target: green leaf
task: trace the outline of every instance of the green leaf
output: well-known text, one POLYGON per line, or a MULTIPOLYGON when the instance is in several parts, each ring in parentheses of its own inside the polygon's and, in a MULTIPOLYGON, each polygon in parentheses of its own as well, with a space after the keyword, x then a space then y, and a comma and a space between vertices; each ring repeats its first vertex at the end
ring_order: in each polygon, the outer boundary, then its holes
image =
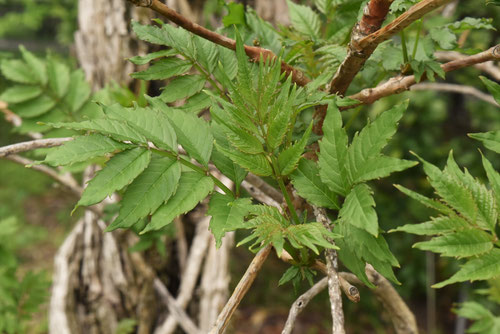
POLYGON ((478 77, 480 78, 497 103, 500 104, 500 85, 497 83, 483 76, 478 77))
POLYGON ((217 150, 229 158, 237 164, 249 171, 257 175, 264 176, 268 176, 272 175, 272 169, 268 161, 263 154, 254 155, 250 155, 239 151, 234 149, 228 149, 221 146, 216 143, 217 150))
POLYGON ((122 121, 110 119, 97 119, 80 122, 70 122, 66 123, 62 122, 58 123, 49 123, 47 124, 55 128, 65 128, 74 130, 93 131, 106 135, 108 135, 119 141, 131 141, 135 143, 140 143, 147 144, 146 138, 126 123, 122 121))
POLYGON ((70 73, 68 67, 59 61, 51 57, 47 60, 47 71, 48 81, 50 89, 54 92, 57 97, 61 98, 67 93, 70 80, 70 73))
POLYGON ((399 232, 399 231, 413 234, 422 235, 441 235, 465 229, 470 228, 470 224, 468 222, 457 216, 443 216, 436 218, 434 218, 430 221, 418 224, 407 224, 394 229, 388 232, 399 232))
POLYGON ((226 232, 232 231, 244 227, 244 217, 247 213, 247 208, 251 203, 251 198, 243 198, 235 199, 231 196, 218 193, 214 193, 211 198, 207 214, 212 216, 209 229, 211 230, 216 242, 216 247, 221 247, 222 239, 226 232))
POLYGON ((404 170, 412 167, 418 164, 418 162, 406 160, 385 156, 379 156, 370 160, 363 166, 359 169, 357 174, 353 182, 357 183, 364 182, 375 179, 379 179, 390 175, 391 173, 404 170))
POLYGON ((103 156, 108 153, 114 152, 114 151, 126 149, 129 145, 117 142, 105 136, 98 134, 92 134, 85 136, 79 136, 61 146, 49 149, 45 158, 44 163, 54 166, 66 165, 89 160, 96 157, 103 156))
POLYGON ((497 204, 497 208, 500 208, 500 174, 495 170, 490 162, 482 155, 482 162, 492 189, 494 192, 497 204))
POLYGON ((212 152, 214 139, 211 133, 210 127, 207 122, 193 114, 178 110, 168 109, 164 109, 164 110, 172 125, 176 132, 178 141, 190 156, 206 167, 207 166, 212 152))
POLYGON ((454 214, 454 211, 442 203, 436 200, 427 197, 417 193, 400 185, 394 185, 396 188, 408 196, 415 200, 416 200, 425 206, 432 209, 444 214, 454 214))
POLYGON ((234 24, 235 25, 242 24, 240 25, 245 25, 245 11, 244 6, 245 5, 232 2, 227 5, 228 10, 228 14, 227 15, 223 17, 222 21, 225 27, 228 27, 234 24))
POLYGON ((371 160, 378 156, 383 148, 387 145, 388 140, 394 135, 397 129, 398 122, 401 118, 408 105, 408 100, 404 103, 396 106, 380 114, 374 122, 369 124, 363 128, 359 134, 356 134, 348 151, 349 172, 354 180, 359 178, 362 170, 366 170, 367 166, 371 160))
POLYGON ((171 46, 170 41, 167 37, 165 31, 157 27, 150 25, 142 25, 136 21, 132 21, 132 27, 138 38, 144 41, 160 45, 171 46))
POLYGON ((289 76, 284 84, 279 88, 280 92, 277 98, 272 103, 269 113, 267 113, 268 121, 267 142, 269 146, 269 149, 273 150, 281 144, 285 135, 291 126, 291 117, 294 110, 293 106, 296 95, 297 88, 294 84, 290 93, 291 80, 291 76, 289 76))
POLYGON ((170 24, 162 24, 162 30, 165 31, 165 35, 168 40, 169 44, 175 49, 182 55, 187 58, 192 62, 196 61, 197 57, 197 50, 194 44, 193 38, 193 34, 192 34, 183 28, 179 27, 175 27, 170 24))
POLYGON ((47 84, 47 73, 46 64, 32 53, 26 50, 23 45, 19 47, 19 48, 24 59, 32 73, 35 75, 37 82, 43 85, 47 84))
POLYGON ((210 97, 202 91, 202 92, 196 94, 191 97, 187 100, 185 104, 178 108, 186 112, 191 113, 198 114, 202 111, 209 108, 212 102, 210 97))
POLYGON ((149 165, 141 175, 140 175, 128 186, 121 202, 121 207, 118 217, 108 226, 107 231, 111 231, 118 228, 127 228, 132 226, 140 219, 154 212, 160 205, 168 200, 176 191, 181 173, 180 163, 177 160, 164 157, 160 157, 154 156, 149 165))
POLYGON ((348 144, 348 140, 346 132, 342 127, 342 120, 340 112, 334 103, 330 103, 328 107, 326 116, 323 125, 323 129, 324 135, 322 139, 319 143, 320 151, 318 155, 318 161, 320 172, 320 176, 324 183, 328 185, 330 189, 339 194, 345 196, 348 192, 351 184, 346 167, 347 163, 348 144))
POLYGON ((214 186, 213 180, 211 178, 196 172, 184 172, 181 175, 177 189, 174 195, 154 213, 149 224, 141 231, 141 234, 149 231, 161 229, 163 227, 171 223, 174 218, 191 210, 213 190, 214 186))
POLYGON ((494 316, 493 315, 490 311, 480 304, 476 302, 464 302, 458 310, 455 310, 455 313, 460 316, 469 319, 478 320, 484 318, 491 318, 494 316))
POLYGON ((222 76, 227 76, 230 80, 234 79, 237 73, 238 69, 238 63, 236 57, 235 52, 226 48, 221 46, 216 46, 218 47, 219 59, 218 59, 223 69, 216 67, 214 74, 217 80, 223 82, 221 79, 222 76))
POLYGON ((324 14, 327 15, 330 11, 332 7, 334 0, 314 0, 314 2, 319 11, 324 14))
POLYGON ((236 35, 236 55, 238 67, 237 78, 239 86, 239 90, 241 94, 245 94, 246 96, 250 97, 251 92, 253 92, 253 88, 252 79, 250 73, 248 58, 245 51, 245 46, 240 34, 237 29, 235 29, 236 35))
POLYGON ((192 66, 191 62, 189 60, 185 60, 175 57, 171 57, 169 58, 161 59, 157 61, 151 66, 146 70, 138 72, 132 73, 130 76, 136 79, 149 80, 162 80, 167 79, 171 77, 180 75, 188 71, 192 66))
POLYGON ((319 36, 321 25, 320 18, 310 7, 296 4, 289 0, 287 0, 289 11, 290 19, 293 27, 298 31, 312 38, 319 38, 319 36))
POLYGON ((355 186, 347 196, 339 213, 340 220, 348 223, 364 230, 375 236, 378 236, 378 220, 376 212, 374 208, 376 206, 373 198, 371 189, 365 184, 360 184, 355 186))
POLYGON ((199 92, 204 86, 206 81, 204 76, 198 75, 184 75, 176 78, 169 82, 160 95, 160 99, 167 103, 173 102, 185 98, 190 97, 195 94, 199 92))
POLYGON ((88 206, 98 203, 115 192, 130 184, 136 177, 142 173, 151 161, 151 152, 143 148, 134 148, 117 154, 110 159, 102 170, 98 171, 94 177, 90 180, 83 193, 81 198, 76 206, 88 206))
POLYGON ((368 287, 372 289, 376 287, 373 283, 371 283, 366 274, 365 269, 366 264, 363 260, 358 257, 350 247, 348 241, 346 243, 344 239, 335 240, 340 249, 338 253, 339 258, 344 265, 353 273, 368 287))
POLYGON ((485 147, 495 152, 500 154, 500 130, 496 130, 498 131, 493 131, 482 133, 474 133, 468 134, 471 138, 482 141, 485 147))
POLYGON ((56 101, 47 95, 43 94, 35 98, 12 106, 13 111, 21 117, 24 118, 30 118, 37 117, 46 113, 52 109, 56 105, 56 101))
POLYGON ((177 139, 175 131, 167 116, 159 111, 148 108, 126 108, 118 104, 103 108, 105 113, 110 119, 120 120, 124 121, 135 130, 146 138, 154 143, 157 147, 177 152, 177 139))
POLYGON ((219 59, 219 53, 218 49, 217 44, 214 43, 198 36, 194 36, 193 40, 197 51, 197 57, 196 61, 209 73, 213 73, 217 67, 219 59))
POLYGON ((434 288, 441 288, 452 283, 467 281, 486 280, 500 275, 500 249, 494 247, 490 252, 481 255, 467 262, 460 270, 447 280, 433 285, 434 288))
POLYGON ((170 57, 175 55, 176 51, 173 49, 164 49, 159 51, 147 54, 143 56, 135 56, 128 59, 133 63, 137 65, 144 65, 148 63, 152 60, 153 60, 164 57, 170 57))
POLYGON ((75 112, 79 110, 89 98, 91 92, 90 87, 85 78, 85 74, 82 70, 78 70, 71 73, 69 85, 67 94, 65 95, 64 100, 70 107, 71 112, 75 112))
MULTIPOLYGON (((231 159, 227 157, 216 148, 212 153, 211 160, 220 171, 226 176, 235 182, 235 186, 238 187, 245 178, 247 174, 245 170, 238 165, 234 163, 231 159)), ((215 138, 216 143, 221 146, 227 150, 231 147, 229 143, 220 129, 220 127, 217 123, 213 122, 211 126, 212 126, 212 132, 215 138)))
POLYGON ((27 101, 32 99, 38 96, 42 93, 42 89, 40 87, 36 86, 17 85, 12 87, 8 88, 0 95, 0 99, 8 103, 18 103, 27 101))
POLYGON ((467 229, 460 231, 433 238, 429 241, 419 242, 414 244, 413 247, 423 250, 431 251, 437 253, 441 253, 442 256, 455 257, 468 257, 484 253, 492 249, 493 247, 491 236, 485 232, 477 229, 467 229))
POLYGON ((323 184, 319 176, 319 171, 317 165, 312 161, 303 158, 299 163, 298 167, 290 176, 294 187, 299 195, 304 198, 310 203, 320 207, 325 207, 331 209, 339 209, 337 198, 334 192, 329 189, 325 184, 323 184))
POLYGON ((2 73, 6 78, 10 80, 18 83, 29 84, 37 84, 37 79, 33 72, 27 67, 25 63, 19 60, 3 60, 0 65, 0 69, 2 73))
POLYGON ((445 27, 437 27, 430 30, 430 35, 433 41, 437 43, 441 48, 446 50, 450 50, 455 48, 457 44, 457 38, 455 34, 449 28, 445 27))
POLYGON ((471 192, 460 182, 459 182, 448 173, 446 171, 442 172, 435 166, 420 158, 423 164, 425 173, 427 174, 429 181, 436 191, 437 194, 443 198, 443 200, 460 213, 471 222, 476 222, 477 210, 478 210, 471 192))
POLYGON ((278 163, 280 170, 281 175, 287 175, 291 173, 296 167, 308 142, 312 129, 312 121, 309 126, 303 134, 302 138, 293 145, 281 152, 278 158, 278 163))

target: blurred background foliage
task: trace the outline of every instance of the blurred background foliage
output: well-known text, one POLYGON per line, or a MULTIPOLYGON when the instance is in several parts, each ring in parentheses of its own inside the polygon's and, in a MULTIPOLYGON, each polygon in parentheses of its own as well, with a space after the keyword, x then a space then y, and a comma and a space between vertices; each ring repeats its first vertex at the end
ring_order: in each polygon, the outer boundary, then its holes
MULTIPOLYGON (((47 301, 47 290, 54 253, 74 220, 69 213, 76 200, 59 188, 55 188, 51 178, 5 160, 0 161, 0 276, 0 289, 0 328, 9 333, 45 332, 47 327, 43 309, 40 313, 38 306, 47 301), (32 297, 22 311, 10 307, 31 290, 32 297)), ((491 131, 500 126, 500 112, 496 107, 466 95, 428 91, 417 91, 386 98, 371 106, 359 108, 344 113, 344 122, 351 122, 350 135, 365 124, 366 118, 371 118, 403 99, 410 99, 410 105, 401 123, 398 133, 386 151, 387 155, 414 159, 409 152, 414 151, 428 161, 443 167, 449 151, 453 150, 456 161, 482 180, 486 179, 481 163, 480 148, 496 169, 500 168, 500 157, 482 148, 480 144, 467 137, 467 133, 491 131)), ((451 275, 457 269, 457 262, 451 259, 439 258, 410 247, 421 238, 401 233, 388 233, 386 237, 391 249, 403 266, 395 272, 402 285, 397 288, 416 314, 421 327, 435 328, 435 333, 449 333, 460 324, 451 310, 454 303, 469 300, 476 300, 489 307, 495 314, 499 314, 500 282, 491 282, 489 293, 479 293, 468 284, 450 286, 436 291, 428 288, 431 284, 451 275)), ((78 0, 0 0, 0 59, 18 57, 18 44, 44 57, 46 51, 57 54, 68 63, 75 64, 70 52, 74 33, 77 28, 78 0)), ((288 266, 276 260, 270 260, 252 291, 243 301, 239 317, 248 324, 248 333, 279 332, 289 306, 296 297, 289 286, 277 288, 279 279, 288 266)), ((427 181, 420 165, 402 173, 398 173, 374 184, 380 225, 386 231, 404 224, 425 221, 431 212, 395 189, 392 184, 399 184, 423 194, 432 195, 432 190, 427 181)), ((468 17, 490 17, 496 30, 474 30, 468 33, 463 49, 483 50, 500 42, 500 7, 486 6, 483 0, 460 1, 451 19, 445 19, 439 15, 431 16, 425 25, 434 26, 468 17)), ((380 318, 380 307, 366 289, 361 289, 362 301, 358 304, 346 302, 347 323, 353 326, 351 333, 387 333, 391 331, 388 319, 380 318)), ((327 294, 323 292, 316 302, 309 304, 308 321, 315 327, 328 328, 327 294)), ((445 82, 470 85, 486 91, 478 77, 480 73, 477 69, 469 68, 448 74, 445 82)), ((203 12, 204 24, 213 29, 226 12, 220 8, 221 0, 206 0, 203 12)), ((27 140, 24 136, 13 133, 10 125, 0 116, 0 146, 27 140)), ((251 256, 245 249, 237 249, 231 266, 235 278, 240 276, 251 256)), ((130 98, 130 92, 115 86, 109 96, 125 105, 130 98)), ((343 22, 333 21, 329 27, 333 32, 352 25, 358 16, 354 13, 343 22)), ((0 93, 5 89, 6 82, 0 76, 0 93)), ((358 84, 377 84, 370 78, 358 84)), ((415 34, 415 27, 409 27, 408 35, 415 34)), ((361 1, 353 1, 350 5, 359 7, 361 1)), ((308 288, 304 282, 299 293, 308 288)), ((353 85, 354 92, 361 87, 353 85)))

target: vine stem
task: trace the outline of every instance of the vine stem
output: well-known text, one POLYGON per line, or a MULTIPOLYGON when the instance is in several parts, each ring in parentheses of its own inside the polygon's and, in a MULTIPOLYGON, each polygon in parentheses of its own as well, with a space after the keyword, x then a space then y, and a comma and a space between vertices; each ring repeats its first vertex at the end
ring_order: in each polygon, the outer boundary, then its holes
POLYGON ((413 50, 412 53, 412 59, 415 59, 416 54, 418 46, 421 33, 422 27, 423 23, 422 25, 423 20, 421 19, 420 19, 416 22, 418 22, 417 34, 416 37, 413 50))
POLYGON ((232 195, 234 198, 234 193, 217 178, 217 177, 210 173, 208 169, 205 169, 192 163, 181 156, 177 154, 168 151, 164 151, 157 149, 151 149, 156 153, 168 157, 178 160, 182 164, 187 167, 201 174, 211 177, 213 181, 218 187, 224 191, 224 193, 232 195))
POLYGON ((406 43, 406 39, 405 34, 403 29, 400 33, 402 47, 403 59, 403 60, 406 65, 409 61, 408 52, 406 43))
POLYGON ((296 224, 300 224, 300 220, 294 207, 290 197, 287 191, 283 181, 283 177, 280 173, 279 171, 279 167, 275 157, 271 157, 271 163, 274 171, 274 175, 277 181, 281 191, 289 209, 292 216, 292 218, 295 222, 296 224))

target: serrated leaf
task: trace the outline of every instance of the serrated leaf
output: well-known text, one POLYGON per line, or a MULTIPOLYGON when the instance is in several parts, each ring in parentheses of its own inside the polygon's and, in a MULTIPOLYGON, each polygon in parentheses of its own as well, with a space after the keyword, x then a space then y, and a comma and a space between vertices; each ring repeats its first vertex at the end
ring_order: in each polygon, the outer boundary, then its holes
POLYGON ((182 55, 194 62, 197 58, 197 50, 193 40, 193 35, 182 27, 175 27, 170 24, 162 24, 162 30, 166 33, 165 35, 168 40, 171 47, 175 49, 182 55))
POLYGON ((160 99, 167 103, 173 102, 181 99, 190 97, 195 94, 199 92, 204 86, 206 81, 204 76, 200 75, 184 75, 176 78, 169 82, 160 95, 160 99))
POLYGON ((57 97, 61 98, 67 93, 70 80, 70 73, 68 67, 64 64, 57 60, 50 57, 47 62, 47 72, 48 82, 50 89, 54 92, 57 97))
POLYGON ((189 113, 194 113, 198 114, 199 112, 208 108, 211 104, 211 98, 206 94, 202 91, 202 92, 196 94, 189 98, 184 105, 178 108, 189 113))
MULTIPOLYGON (((250 97, 253 90, 252 78, 250 74, 250 70, 249 65, 248 58, 245 51, 245 46, 240 34, 236 28, 236 55, 238 66, 237 78, 239 87, 238 86, 240 94, 245 94, 245 97, 250 97)), ((250 100, 249 102, 254 102, 250 100)))
POLYGON ((457 216, 443 216, 434 218, 430 221, 418 224, 407 224, 394 229, 388 232, 403 232, 420 235, 441 235, 458 231, 468 228, 470 228, 470 224, 468 222, 457 216))
POLYGON ((245 5, 232 2, 227 5, 228 13, 228 14, 223 17, 222 21, 225 27, 228 27, 234 24, 235 25, 241 24, 244 25, 245 23, 245 11, 244 6, 245 5))
POLYGON ((81 198, 76 206, 88 206, 98 203, 103 200, 108 196, 130 184, 135 178, 143 172, 150 162, 151 158, 151 151, 143 148, 134 148, 117 154, 108 161, 102 170, 98 171, 94 177, 90 180, 83 193, 81 198))
POLYGON ((71 73, 69 85, 67 93, 64 98, 64 100, 70 107, 71 112, 75 112, 79 110, 89 98, 91 92, 90 87, 85 78, 85 74, 82 70, 78 70, 71 73))
POLYGON ((290 176, 294 187, 299 195, 304 198, 310 203, 320 207, 325 207, 331 209, 339 209, 339 207, 335 193, 328 188, 321 180, 319 176, 319 170, 316 164, 312 161, 303 158, 299 163, 298 167, 290 176))
POLYGON ((349 190, 351 184, 346 167, 347 163, 348 143, 347 135, 342 126, 342 120, 340 112, 334 103, 330 103, 328 107, 326 116, 323 125, 323 129, 324 135, 322 139, 319 143, 320 151, 318 154, 318 163, 320 172, 320 176, 323 182, 329 186, 335 193, 345 196, 349 190))
POLYGON ((375 206, 375 202, 373 198, 371 189, 365 184, 360 184, 355 186, 347 196, 339 213, 340 220, 344 221, 361 229, 365 230, 376 237, 378 234, 378 220, 376 212, 374 208, 375 206))
POLYGON ((105 136, 98 134, 92 134, 87 136, 79 136, 61 146, 49 149, 45 158, 44 163, 54 166, 59 166, 71 164, 84 161, 116 151, 125 149, 129 147, 129 145, 117 142, 105 136))
POLYGON ((379 156, 369 160, 366 164, 359 169, 357 174, 354 178, 353 182, 357 183, 364 182, 375 179, 379 179, 388 176, 394 172, 402 171, 406 169, 410 168, 418 164, 418 162, 401 159, 385 156, 379 156))
POLYGON ((497 204, 497 209, 500 208, 500 174, 495 170, 490 162, 482 155, 482 159, 483 165, 485 170, 491 187, 494 192, 497 204))
MULTIPOLYGON (((211 160, 220 171, 234 182, 237 188, 240 184, 245 178, 248 172, 236 164, 229 158, 215 148, 212 153, 211 160)), ((212 132, 215 138, 216 143, 221 146, 229 149, 230 145, 224 135, 220 130, 220 126, 216 123, 212 123, 212 132)))
POLYGON ((287 0, 289 11, 290 19, 293 27, 298 31, 312 38, 318 38, 320 33, 321 23, 319 17, 310 7, 296 4, 289 0, 287 0))
POLYGON ((331 9, 334 1, 332 0, 314 0, 314 2, 316 6, 320 12, 326 15, 330 12, 331 9))
POLYGON ((272 169, 267 159, 262 154, 254 155, 249 155, 234 149, 233 150, 224 148, 216 143, 216 146, 218 150, 237 164, 249 171, 257 175, 263 176, 267 176, 272 175, 272 169))
POLYGON ((500 105, 500 84, 497 83, 483 76, 478 77, 480 78, 488 90, 492 95, 496 102, 500 105))
POLYGON ((207 214, 208 215, 212 216, 209 229, 211 230, 216 242, 216 248, 221 247, 222 239, 226 232, 233 231, 244 226, 244 217, 247 213, 247 208, 251 203, 251 198, 243 198, 235 199, 231 196, 218 193, 214 193, 211 197, 207 214))
POLYGON ((146 138, 148 140, 152 141, 157 147, 177 152, 177 139, 175 131, 171 123, 166 115, 158 111, 148 108, 126 108, 118 104, 103 108, 105 112, 110 119, 121 120, 126 122, 131 127, 146 138))
POLYGON ((468 229, 452 233, 437 237, 435 237, 428 241, 420 242, 414 244, 413 247, 423 250, 431 251, 435 253, 441 253, 442 256, 453 257, 468 257, 485 253, 493 248, 493 244, 490 235, 478 229, 468 229))
POLYGON ((166 36, 165 32, 160 28, 150 25, 142 25, 136 21, 132 21, 132 27, 138 38, 142 40, 155 44, 161 45, 170 46, 170 40, 166 36))
POLYGON ((131 141, 137 143, 147 144, 147 139, 123 121, 108 119, 96 119, 80 122, 70 122, 48 123, 49 126, 56 128, 65 128, 75 130, 92 131, 111 136, 111 137, 119 141, 131 141))
POLYGON ((498 131, 493 131, 482 133, 474 133, 468 134, 469 136, 470 137, 477 140, 482 141, 484 146, 489 149, 495 152, 500 154, 500 130, 496 130, 498 131))
POLYGON ((47 83, 47 77, 46 64, 32 53, 25 49, 24 46, 20 46, 19 48, 23 57, 29 68, 36 78, 38 82, 44 85, 47 83))
POLYGON ((291 80, 291 76, 289 76, 284 84, 280 88, 280 92, 278 96, 274 101, 267 115, 268 121, 267 142, 269 146, 269 149, 273 150, 281 144, 290 126, 290 121, 293 111, 293 104, 296 94, 296 85, 293 86, 290 93, 291 80))
POLYGON ((217 46, 219 54, 219 61, 223 69, 222 71, 219 67, 216 67, 214 74, 218 81, 223 81, 220 76, 227 76, 230 80, 234 79, 237 73, 238 69, 238 63, 236 57, 235 52, 221 46, 217 46))
POLYGON ((457 38, 455 34, 449 28, 445 27, 437 27, 430 30, 430 35, 433 40, 443 49, 448 50, 454 49, 456 47, 457 43, 457 38))
POLYGON ((219 52, 216 44, 212 42, 198 36, 194 36, 194 44, 197 50, 197 57, 196 61, 206 70, 211 74, 216 69, 219 58, 219 52))
POLYGON ((32 99, 38 96, 42 93, 42 89, 37 86, 17 85, 6 89, 0 96, 0 100, 4 101, 8 103, 18 103, 27 101, 32 99))
POLYGON ((136 79, 149 80, 162 80, 167 79, 171 77, 180 75, 188 71, 192 66, 191 62, 189 60, 185 60, 175 57, 171 57, 169 58, 161 59, 157 61, 151 66, 146 70, 138 72, 132 73, 130 76, 136 79))
POLYGON ((433 209, 444 214, 454 214, 454 211, 442 203, 436 200, 427 197, 413 191, 400 185, 394 185, 397 189, 413 199, 419 202, 425 206, 429 208, 433 209))
POLYGON ((164 157, 160 157, 154 156, 149 165, 127 188, 122 200, 119 214, 117 218, 108 226, 107 231, 111 231, 118 228, 127 228, 132 226, 140 219, 156 211, 160 205, 168 200, 176 191, 181 173, 180 163, 177 160, 164 157))
POLYGON ((37 78, 33 72, 27 67, 25 63, 19 60, 3 60, 0 65, 1 70, 3 75, 8 79, 15 82, 20 83, 29 84, 33 84, 37 83, 37 78))
POLYGON ((163 110, 171 122, 171 124, 175 130, 178 141, 190 156, 206 167, 207 166, 212 152, 214 140, 209 126, 207 122, 193 114, 178 110, 174 110, 169 108, 163 110))
POLYGON ((168 57, 175 56, 176 52, 174 49, 164 49, 159 51, 147 54, 143 56, 135 56, 128 59, 134 64, 137 65, 144 65, 148 63, 153 60, 164 57, 168 57))
POLYGON ((287 175, 291 173, 296 167, 308 142, 312 129, 312 121, 311 123, 304 133, 301 139, 293 145, 281 152, 278 158, 278 167, 279 165, 281 175, 287 175))
POLYGON ((359 134, 356 134, 348 151, 349 172, 354 180, 360 175, 360 171, 365 168, 369 161, 378 156, 383 148, 387 145, 388 140, 395 134, 398 123, 402 116, 408 105, 407 101, 404 103, 396 106, 380 114, 374 121, 363 128, 359 134))
POLYGON ((196 172, 183 172, 180 178, 177 189, 174 195, 154 213, 149 224, 140 232, 143 233, 154 230, 158 230, 172 222, 174 218, 191 210, 211 192, 214 187, 214 183, 211 178, 196 172))
POLYGON ((375 284, 371 283, 366 274, 365 269, 366 263, 355 254, 353 250, 349 248, 349 243, 344 240, 345 239, 336 240, 336 243, 339 247, 338 256, 341 262, 353 273, 368 287, 375 288, 375 284))
POLYGON ((467 262, 460 270, 447 280, 433 285, 434 288, 441 288, 447 285, 459 282, 481 280, 486 280, 495 277, 500 276, 500 249, 494 247, 490 252, 481 255, 467 262))
POLYGON ((43 94, 35 98, 12 106, 13 111, 21 117, 24 118, 31 118, 39 116, 44 114, 48 112, 56 105, 56 101, 47 95, 43 94))

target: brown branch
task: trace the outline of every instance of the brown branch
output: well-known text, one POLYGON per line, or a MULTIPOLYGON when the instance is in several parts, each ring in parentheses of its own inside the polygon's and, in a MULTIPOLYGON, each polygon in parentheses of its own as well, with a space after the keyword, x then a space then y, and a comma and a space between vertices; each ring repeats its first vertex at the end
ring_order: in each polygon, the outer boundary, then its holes
POLYGON ((68 137, 64 138, 56 138, 38 139, 30 141, 18 143, 2 147, 0 147, 0 158, 7 156, 11 154, 15 154, 24 152, 40 148, 45 148, 59 146, 68 141, 73 140, 73 137, 68 137))
POLYGON ((351 40, 348 46, 348 52, 346 57, 339 67, 330 84, 330 93, 335 94, 344 95, 351 82, 378 45, 378 43, 373 43, 363 48, 359 47, 358 42, 365 37, 379 29, 384 21, 393 0, 370 0, 365 7, 362 18, 354 27, 351 34, 351 40))
POLYGON ((474 87, 470 86, 456 84, 440 83, 418 83, 420 84, 413 85, 410 90, 413 91, 417 91, 428 90, 449 92, 462 94, 466 95, 470 95, 495 106, 500 106, 491 95, 485 93, 479 90, 474 87))
MULTIPOLYGON (((474 67, 492 77, 495 81, 500 81, 500 67, 496 65, 493 61, 487 61, 487 62, 475 64, 474 67)), ((462 59, 467 58, 467 55, 454 51, 438 51, 433 54, 438 60, 443 61, 447 61, 458 60, 462 59)))
MULTIPOLYGON (((236 50, 236 41, 232 39, 214 32, 187 19, 158 0, 128 0, 138 6, 148 7, 185 29, 193 33, 214 43, 232 50, 236 50)), ((259 47, 244 45, 245 51, 252 61, 256 62, 260 61, 261 56, 265 59, 269 58, 274 59, 278 57, 270 50, 259 47)), ((282 61, 281 62, 281 71, 287 73, 288 75, 292 75, 292 81, 301 86, 304 86, 311 81, 305 76, 303 72, 282 61)))
MULTIPOLYGON (((345 333, 344 324, 344 315, 342 305, 341 287, 339 277, 337 272, 338 268, 337 255, 336 251, 332 249, 325 249, 327 264, 328 290, 330 299, 332 319, 332 334, 341 334, 345 333)), ((326 214, 324 209, 313 206, 314 216, 316 217, 316 221, 322 223, 326 229, 331 230, 331 223, 326 214)), ((333 240, 327 239, 330 243, 334 244, 333 240)))
MULTIPOLYGON (((400 76, 394 77, 376 87, 366 89, 348 97, 360 101, 360 104, 370 104, 384 97, 396 94, 398 94, 407 90, 416 83, 414 75, 410 75, 408 76, 400 76)), ((448 72, 471 66, 493 60, 500 59, 500 45, 497 45, 487 50, 477 54, 463 58, 451 61, 441 65, 441 68, 446 72, 448 72)), ((354 105, 349 107, 343 108, 343 110, 352 108, 358 105, 354 105)))
MULTIPOLYGON (((415 317, 414 315, 401 297, 388 280, 377 272, 371 265, 367 264, 366 271, 369 280, 377 287, 372 290, 377 298, 382 304, 390 317, 397 334, 418 334, 418 329, 415 317)), ((354 274, 348 273, 340 273, 340 275, 353 284, 363 284, 354 274)))
POLYGON ((240 303, 242 299, 254 281, 264 262, 266 260, 272 249, 272 245, 267 245, 258 252, 250 264, 243 276, 234 290, 231 296, 218 317, 215 325, 209 333, 210 334, 219 334, 223 333, 231 317, 240 303))
POLYGON ((283 330, 281 334, 291 334, 293 330, 297 316, 299 315, 312 299, 324 289, 328 286, 328 278, 326 277, 319 281, 307 291, 298 298, 292 305, 287 319, 283 330))
POLYGON ((381 29, 365 37, 359 41, 359 46, 362 50, 372 45, 377 45, 388 39, 428 13, 453 0, 422 0, 413 6, 390 23, 381 29))

